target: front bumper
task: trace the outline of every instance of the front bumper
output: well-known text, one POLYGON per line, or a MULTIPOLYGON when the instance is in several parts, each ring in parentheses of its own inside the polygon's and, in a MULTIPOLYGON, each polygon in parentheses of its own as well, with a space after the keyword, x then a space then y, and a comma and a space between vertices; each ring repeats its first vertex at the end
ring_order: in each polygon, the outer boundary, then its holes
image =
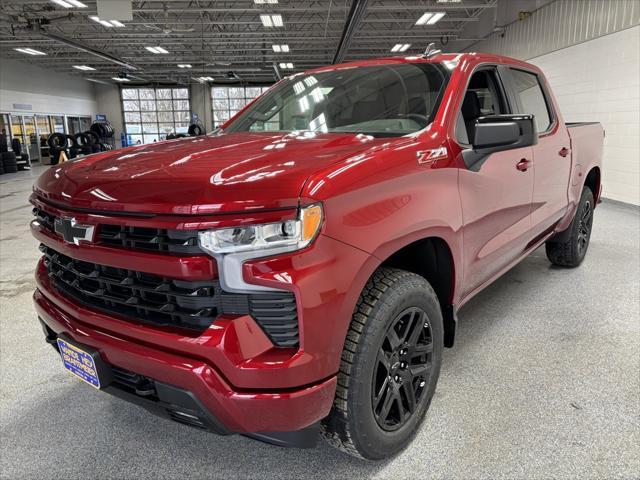
POLYGON ((281 391, 238 391, 233 388, 210 366, 203 362, 141 344, 132 342, 125 338, 90 327, 69 316, 46 297, 41 290, 35 290, 34 299, 37 314, 49 330, 57 335, 63 333, 77 343, 97 351, 107 364, 146 376, 164 385, 190 392, 207 413, 216 419, 217 427, 211 429, 219 433, 289 432, 299 430, 312 425, 328 414, 332 403, 336 384, 335 376, 313 385, 281 391))

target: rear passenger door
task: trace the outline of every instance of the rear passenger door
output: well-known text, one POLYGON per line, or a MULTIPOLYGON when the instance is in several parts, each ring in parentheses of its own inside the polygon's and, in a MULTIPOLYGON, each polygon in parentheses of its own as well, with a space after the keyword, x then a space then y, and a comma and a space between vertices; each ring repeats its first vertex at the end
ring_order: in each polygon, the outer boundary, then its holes
POLYGON ((533 235, 538 236, 552 229, 556 222, 562 218, 568 206, 568 191, 571 169, 570 139, 556 112, 543 79, 535 72, 517 68, 509 68, 509 81, 517 102, 517 113, 534 114, 539 136, 538 144, 533 147, 533 161, 534 183, 531 218, 533 235))
MULTIPOLYGON (((522 254, 530 239, 530 216, 533 187, 533 170, 519 168, 519 164, 532 159, 532 147, 523 147, 492 153, 479 165, 473 165, 459 171, 459 187, 463 215, 464 261, 464 295, 468 294, 492 279, 522 254)), ((471 148, 474 120, 481 116, 515 113, 512 105, 514 101, 500 78, 503 67, 482 66, 471 75, 463 98, 456 128, 456 141, 464 149, 471 148)))

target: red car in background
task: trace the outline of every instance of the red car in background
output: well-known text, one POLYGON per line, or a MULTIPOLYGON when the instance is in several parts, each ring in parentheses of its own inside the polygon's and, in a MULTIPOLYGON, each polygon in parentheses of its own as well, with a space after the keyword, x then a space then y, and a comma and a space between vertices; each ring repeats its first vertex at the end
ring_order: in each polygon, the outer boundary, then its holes
POLYGON ((601 193, 601 160, 604 131, 599 124, 565 124, 542 72, 533 65, 500 56, 470 53, 397 57, 330 66, 285 78, 221 128, 208 135, 162 142, 92 155, 50 168, 34 185, 32 234, 42 243, 34 302, 47 340, 59 350, 65 367, 93 386, 132 401, 174 421, 222 434, 240 433, 281 445, 313 446, 320 430, 331 443, 351 454, 372 460, 391 456, 408 444, 420 425, 435 391, 444 347, 454 346, 456 312, 473 296, 544 243, 551 263, 574 268, 582 262, 589 244, 594 209, 601 193))

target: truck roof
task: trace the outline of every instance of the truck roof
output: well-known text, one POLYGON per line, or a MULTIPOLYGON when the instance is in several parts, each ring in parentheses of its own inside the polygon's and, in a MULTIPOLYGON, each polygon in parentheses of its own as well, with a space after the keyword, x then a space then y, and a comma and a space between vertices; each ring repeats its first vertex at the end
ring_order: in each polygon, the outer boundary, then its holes
POLYGON ((439 63, 447 61, 458 61, 456 62, 468 61, 475 65, 479 63, 496 63, 520 66, 539 71, 536 66, 520 60, 509 57, 487 53, 473 52, 464 52, 460 53, 441 53, 427 57, 421 54, 383 57, 348 62, 320 67, 293 75, 292 77, 303 74, 326 72, 348 68, 406 63, 439 63))

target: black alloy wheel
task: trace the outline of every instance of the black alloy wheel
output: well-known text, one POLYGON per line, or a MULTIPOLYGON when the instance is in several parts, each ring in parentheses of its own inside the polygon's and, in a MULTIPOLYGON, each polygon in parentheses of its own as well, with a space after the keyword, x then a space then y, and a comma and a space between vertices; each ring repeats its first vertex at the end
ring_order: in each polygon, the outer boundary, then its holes
POLYGON ((425 387, 429 382, 433 349, 433 341, 431 327, 426 312, 418 307, 411 307, 400 313, 389 326, 379 350, 374 369, 372 396, 372 405, 374 416, 379 426, 385 431, 394 431, 404 426, 425 398, 425 387))

